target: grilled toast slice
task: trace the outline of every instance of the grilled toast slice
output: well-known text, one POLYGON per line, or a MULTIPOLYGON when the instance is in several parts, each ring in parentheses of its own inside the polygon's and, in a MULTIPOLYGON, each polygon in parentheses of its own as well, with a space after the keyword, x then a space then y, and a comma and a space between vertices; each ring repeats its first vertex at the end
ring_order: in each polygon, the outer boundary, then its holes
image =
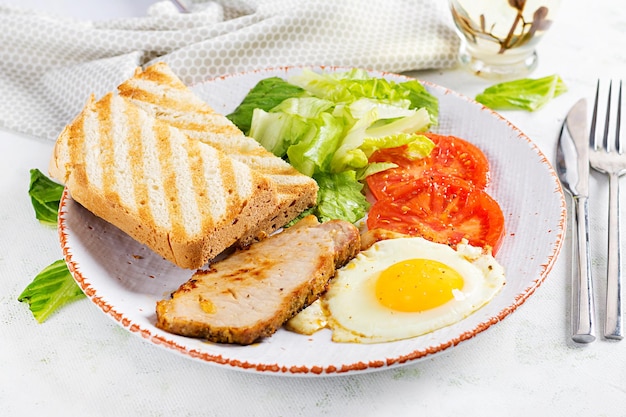
POLYGON ((274 184, 278 192, 278 209, 264 219, 248 234, 239 240, 239 245, 244 246, 266 237, 276 230, 297 217, 300 213, 316 204, 318 186, 314 180, 300 173, 286 162, 265 149, 255 140, 244 135, 230 120, 215 111, 188 88, 165 63, 159 62, 143 70, 138 68, 135 75, 118 87, 119 94, 130 99, 134 103, 159 119, 181 130, 192 138, 211 145, 269 178, 274 184))
POLYGON ((97 102, 92 96, 78 117, 65 128, 57 140, 48 170, 52 177, 66 186, 74 199, 94 214, 108 221, 178 266, 191 269, 199 268, 229 247, 277 210, 276 190, 267 178, 206 143, 190 139, 181 131, 153 117, 123 97, 109 93, 97 102))
POLYGON ((336 269, 342 266, 355 256, 360 248, 360 237, 358 229, 348 221, 334 220, 320 224, 314 216, 306 216, 291 227, 215 263, 207 270, 199 270, 191 278, 172 294, 172 299, 157 301, 157 326, 169 332, 191 337, 205 338, 209 341, 247 345, 271 335, 290 318, 313 302, 326 290, 329 280, 335 275, 336 269))

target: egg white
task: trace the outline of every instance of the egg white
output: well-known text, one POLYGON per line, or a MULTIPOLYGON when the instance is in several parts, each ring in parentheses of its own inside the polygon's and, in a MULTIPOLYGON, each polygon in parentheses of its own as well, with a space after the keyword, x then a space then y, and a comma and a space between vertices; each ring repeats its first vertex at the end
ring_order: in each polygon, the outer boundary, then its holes
POLYGON ((332 330, 332 341, 339 342, 370 343, 387 342, 419 336, 453 324, 468 316, 489 302, 500 290, 505 283, 504 269, 491 255, 482 253, 482 249, 470 246, 465 243, 459 244, 456 249, 417 237, 408 237, 380 241, 361 252, 350 262, 338 271, 329 288, 322 298, 288 322, 287 328, 303 334, 313 334, 318 328, 327 327, 332 330), (440 306, 420 312, 402 312, 393 310, 380 304, 376 297, 374 287, 380 273, 395 263, 416 258, 430 259, 445 264, 463 276, 465 286, 460 290, 455 290, 453 299, 440 306))

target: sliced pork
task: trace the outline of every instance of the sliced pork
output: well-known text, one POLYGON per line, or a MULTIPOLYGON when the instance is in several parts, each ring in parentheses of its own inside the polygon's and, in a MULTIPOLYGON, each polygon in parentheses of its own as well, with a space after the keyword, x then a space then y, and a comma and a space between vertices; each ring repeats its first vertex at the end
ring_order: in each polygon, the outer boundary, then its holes
POLYGON ((347 221, 331 221, 320 224, 314 216, 307 216, 292 227, 265 240, 253 244, 247 249, 239 250, 225 259, 211 265, 210 269, 197 271, 191 278, 172 294, 172 299, 157 302, 157 326, 169 332, 186 336, 202 338, 219 343, 251 344, 276 332, 287 320, 314 301, 326 290, 329 280, 335 275, 335 271, 355 256, 360 251, 360 237, 358 229, 347 221))

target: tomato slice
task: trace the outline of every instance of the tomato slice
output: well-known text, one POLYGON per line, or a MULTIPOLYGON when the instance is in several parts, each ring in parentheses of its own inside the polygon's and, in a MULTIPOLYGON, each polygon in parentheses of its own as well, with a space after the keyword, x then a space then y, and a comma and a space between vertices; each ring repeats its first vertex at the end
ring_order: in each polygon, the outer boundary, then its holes
POLYGON ((455 246, 464 238, 473 246, 491 248, 494 255, 499 248, 504 234, 504 216, 497 202, 483 190, 468 182, 456 177, 437 174, 415 180, 411 185, 411 191, 394 198, 389 197, 376 201, 370 209, 367 221, 368 230, 379 228, 410 235, 419 236, 435 242, 455 246))
POLYGON ((388 197, 395 197, 404 193, 407 188, 407 184, 424 175, 444 174, 461 178, 472 183, 477 187, 483 189, 487 186, 489 178, 489 164, 486 156, 478 147, 463 139, 453 136, 447 136, 430 133, 424 133, 434 142, 436 146, 428 157, 415 160, 408 159, 405 153, 407 146, 377 150, 370 158, 370 162, 394 162, 399 166, 367 177, 368 188, 377 199, 388 197))

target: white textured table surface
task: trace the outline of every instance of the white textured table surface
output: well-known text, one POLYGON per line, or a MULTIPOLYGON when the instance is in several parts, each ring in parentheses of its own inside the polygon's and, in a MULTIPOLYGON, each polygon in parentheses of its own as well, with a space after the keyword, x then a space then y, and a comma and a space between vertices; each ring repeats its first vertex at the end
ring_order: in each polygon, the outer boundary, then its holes
MULTIPOLYGON (((0 415, 13 416, 187 416, 239 415, 306 416, 322 415, 401 416, 418 415, 511 416, 534 415, 571 416, 626 416, 626 343, 601 340, 586 346, 576 346, 569 341, 569 299, 570 243, 569 234, 553 271, 531 298, 510 317, 477 337, 439 355, 397 369, 336 377, 297 378, 247 373, 196 362, 153 345, 121 328, 87 300, 76 302, 40 325, 36 323, 25 305, 15 301, 20 292, 41 269, 61 256, 56 230, 44 228, 35 220, 27 193, 30 168, 46 169, 52 143, 0 130, 0 351, 0 415)), ((617 0, 590 3, 582 0, 566 0, 552 30, 539 46, 540 63, 533 77, 560 73, 570 90, 536 113, 502 112, 534 141, 550 161, 554 161, 555 145, 560 125, 569 107, 582 96, 591 97, 598 76, 626 76, 626 8, 617 0)), ((149 2, 99 2, 96 7, 71 10, 79 2, 30 0, 24 3, 78 17, 140 15, 149 2)), ((458 70, 420 72, 411 74, 472 96, 491 84, 458 70)), ((600 274, 606 263, 606 202, 591 200, 593 268, 600 274)), ((592 197, 599 199, 608 191, 602 177, 592 177, 592 197)), ((596 280, 598 306, 602 306, 603 281, 596 280)))

